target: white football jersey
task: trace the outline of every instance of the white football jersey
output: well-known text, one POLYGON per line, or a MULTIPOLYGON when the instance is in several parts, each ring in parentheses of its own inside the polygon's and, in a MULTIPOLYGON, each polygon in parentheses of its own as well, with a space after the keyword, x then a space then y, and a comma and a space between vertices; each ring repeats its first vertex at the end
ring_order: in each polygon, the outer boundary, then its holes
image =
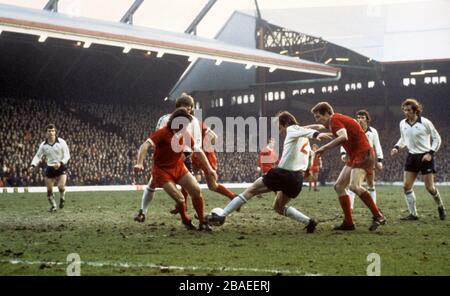
POLYGON ((400 122, 400 133, 401 137, 395 146, 399 148, 407 147, 409 153, 414 154, 420 154, 432 151, 436 152, 440 148, 441 142, 441 138, 431 121, 424 117, 419 116, 416 122, 412 125, 405 119, 400 122))
POLYGON ((299 125, 290 125, 286 130, 286 137, 283 146, 283 153, 280 161, 278 167, 286 170, 295 171, 300 171, 298 170, 306 171, 308 167, 309 158, 311 151, 308 138, 313 138, 319 133, 315 130, 298 126, 299 125))
POLYGON ((37 152, 32 161, 31 166, 37 166, 41 160, 43 155, 45 155, 47 159, 47 165, 52 166, 61 163, 65 164, 69 161, 70 157, 69 149, 66 142, 61 138, 57 138, 54 144, 52 145, 47 142, 47 140, 41 143, 37 152))

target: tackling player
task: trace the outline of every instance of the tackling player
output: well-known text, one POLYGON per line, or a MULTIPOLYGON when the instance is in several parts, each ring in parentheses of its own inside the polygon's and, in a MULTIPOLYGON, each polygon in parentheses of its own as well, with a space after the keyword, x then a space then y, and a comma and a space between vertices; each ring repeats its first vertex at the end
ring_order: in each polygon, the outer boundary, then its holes
POLYGON ((336 138, 318 149, 315 154, 321 155, 329 149, 343 145, 348 155, 348 160, 335 183, 334 188, 338 195, 339 201, 344 213, 345 218, 342 224, 333 228, 336 230, 355 230, 350 203, 350 199, 345 190, 349 185, 351 190, 356 193, 371 211, 373 216, 372 224, 369 228, 370 232, 376 230, 380 225, 385 224, 386 220, 384 216, 375 203, 366 189, 362 185, 363 180, 373 170, 374 162, 374 152, 367 139, 364 132, 359 124, 352 118, 339 113, 335 113, 331 105, 326 102, 321 102, 314 106, 311 110, 316 121, 329 129, 336 138))

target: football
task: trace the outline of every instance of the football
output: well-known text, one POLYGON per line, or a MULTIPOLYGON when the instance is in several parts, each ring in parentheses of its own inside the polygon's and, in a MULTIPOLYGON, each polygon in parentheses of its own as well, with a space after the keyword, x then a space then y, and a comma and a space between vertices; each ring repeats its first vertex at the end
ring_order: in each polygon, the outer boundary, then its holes
POLYGON ((220 226, 224 224, 225 223, 225 219, 224 212, 222 208, 216 208, 212 209, 208 218, 208 224, 212 225, 213 226, 220 226))

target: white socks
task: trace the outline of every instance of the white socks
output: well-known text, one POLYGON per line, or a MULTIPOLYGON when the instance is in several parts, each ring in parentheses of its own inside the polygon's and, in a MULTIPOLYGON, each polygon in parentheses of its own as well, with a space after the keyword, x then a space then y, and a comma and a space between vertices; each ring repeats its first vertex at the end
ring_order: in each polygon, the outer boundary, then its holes
POLYGON ((239 195, 229 202, 228 204, 224 209, 224 216, 228 216, 229 214, 233 212, 247 202, 247 201, 244 196, 243 197, 240 193, 239 195))
POLYGON ((346 191, 346 192, 350 199, 350 206, 353 211, 354 206, 354 202, 356 194, 352 191, 349 189, 347 190, 346 191))
MULTIPOLYGON (((354 202, 356 194, 352 191, 349 189, 345 191, 347 192, 347 194, 350 198, 350 204, 352 211, 354 207, 354 202)), ((376 200, 377 202, 376 192, 375 188, 369 188, 367 189, 375 204, 377 204, 376 200)))
POLYGON ((434 200, 438 206, 439 207, 443 207, 443 203, 441 198, 440 195, 439 191, 436 188, 436 193, 437 194, 433 195, 432 196, 434 200))
POLYGON ((286 216, 295 220, 302 223, 307 224, 310 222, 310 218, 302 213, 296 209, 292 207, 289 207, 285 208, 285 216, 286 216))
POLYGON ((60 193, 60 198, 61 200, 65 200, 65 190, 63 191, 59 191, 60 193))
POLYGON ((54 196, 53 194, 49 196, 48 195, 48 200, 50 205, 55 208, 57 207, 56 204, 55 199, 54 201, 54 196))
POLYGON ((143 192, 141 202, 141 210, 146 214, 150 203, 153 198, 155 191, 155 189, 148 186, 146 186, 143 192))
POLYGON ((405 192, 405 197, 408 208, 409 211, 411 215, 417 216, 416 202, 416 198, 414 192, 412 190, 408 192, 405 192))
POLYGON ((371 196, 373 201, 374 201, 375 204, 377 204, 376 200, 377 202, 376 192, 375 188, 367 188, 368 191, 371 196))

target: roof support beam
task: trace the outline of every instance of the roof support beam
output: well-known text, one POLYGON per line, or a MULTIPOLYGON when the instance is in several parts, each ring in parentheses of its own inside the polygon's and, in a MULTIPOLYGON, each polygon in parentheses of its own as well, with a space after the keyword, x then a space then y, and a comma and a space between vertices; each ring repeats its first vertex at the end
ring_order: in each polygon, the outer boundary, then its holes
POLYGON ((48 11, 57 12, 58 12, 58 1, 60 0, 49 0, 43 9, 48 11))
POLYGON ((120 22, 125 23, 132 25, 133 23, 133 15, 144 1, 145 0, 135 0, 134 2, 128 10, 121 19, 120 22))
POLYGON ((217 1, 218 0, 209 0, 209 2, 207 3, 196 17, 185 31, 185 33, 189 34, 193 34, 196 35, 197 27, 197 26, 203 18, 209 11, 212 7, 217 1))

